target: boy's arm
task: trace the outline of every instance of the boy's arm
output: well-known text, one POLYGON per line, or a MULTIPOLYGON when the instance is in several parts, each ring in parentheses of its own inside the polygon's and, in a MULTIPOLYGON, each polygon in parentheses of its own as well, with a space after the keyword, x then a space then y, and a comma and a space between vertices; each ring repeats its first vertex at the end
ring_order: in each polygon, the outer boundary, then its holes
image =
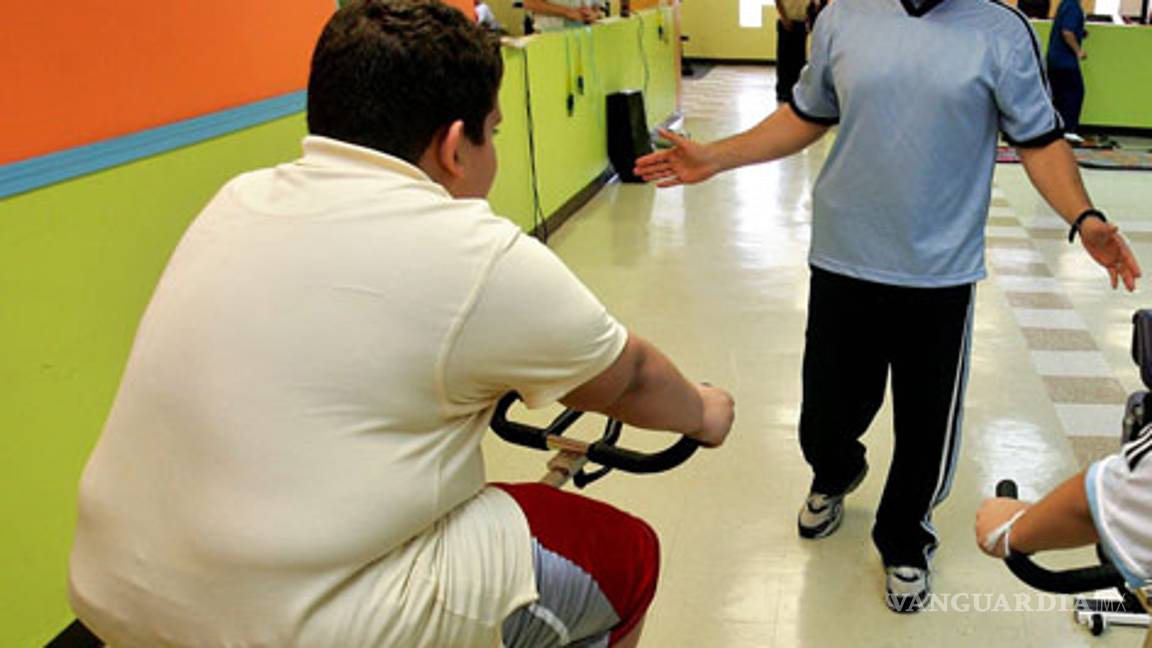
POLYGON ((637 427, 677 432, 696 439, 706 446, 715 447, 723 443, 734 421, 734 405, 732 397, 722 389, 690 383, 660 350, 642 338, 630 333, 626 345, 618 358, 608 368, 561 399, 564 406, 583 411, 597 411, 637 427))
POLYGON ((1029 554, 1045 550, 1069 548, 1092 544, 1099 540, 1089 505, 1085 485, 1085 473, 1081 472, 1067 480, 1034 505, 1011 498, 986 499, 977 513, 976 522, 977 541, 985 553, 1000 558, 1005 556, 1005 536, 1012 553, 1029 554), (996 535, 998 530, 1022 511, 1007 534, 996 535))

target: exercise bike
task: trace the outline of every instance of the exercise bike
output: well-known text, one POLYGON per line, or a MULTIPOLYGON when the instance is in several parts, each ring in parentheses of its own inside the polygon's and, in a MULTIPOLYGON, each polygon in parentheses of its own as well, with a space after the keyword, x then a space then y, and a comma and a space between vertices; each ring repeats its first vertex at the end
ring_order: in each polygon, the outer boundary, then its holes
POLYGON ((508 420, 509 409, 521 398, 516 392, 510 392, 500 399, 495 408, 490 427, 502 439, 513 444, 546 451, 553 450, 558 451, 547 463, 548 471, 540 481, 561 488, 570 478, 576 487, 581 489, 616 469, 629 473, 646 474, 667 471, 687 461, 701 444, 694 439, 684 436, 660 452, 646 453, 618 446, 623 425, 621 421, 609 418, 599 440, 586 442, 563 435, 584 413, 566 408, 549 425, 542 428, 508 420), (599 468, 588 470, 587 463, 598 464, 599 468))
MULTIPOLYGON (((1151 620, 1141 593, 1134 591, 1105 554, 1101 546, 1097 545, 1096 551, 1100 565, 1059 571, 1049 570, 1035 563, 1028 555, 1012 555, 1005 559, 1006 565, 1018 578, 1036 589, 1057 594, 1077 594, 1115 589, 1120 595, 1120 599, 1084 595, 1074 596, 1074 617, 1077 622, 1088 626, 1092 634, 1098 636, 1110 625, 1149 627, 1151 620)), ((1147 389, 1152 389, 1152 309, 1138 310, 1133 316, 1132 359, 1140 368, 1142 382, 1147 389)), ((1122 424, 1121 444, 1132 442, 1152 421, 1152 391, 1142 390, 1128 396, 1122 424)), ((996 492, 997 497, 1017 498, 1016 484, 1009 479, 997 483, 996 492)))
MULTIPOLYGON (((537 449, 558 451, 547 464, 548 473, 539 481, 560 488, 571 479, 576 487, 581 489, 604 476, 614 469, 641 474, 663 472, 684 463, 699 448, 699 441, 683 436, 675 443, 659 452, 645 453, 618 446, 623 425, 619 420, 608 419, 601 437, 592 443, 562 436, 584 413, 569 409, 562 412, 544 429, 507 419, 509 410, 521 398, 514 392, 510 392, 498 401, 490 426, 501 438, 511 443, 537 449), (589 470, 585 467, 589 462, 600 465, 597 469, 589 470)), ((73 622, 49 643, 45 648, 102 648, 104 643, 78 620, 73 622)))
MULTIPOLYGON (((1073 598, 1073 615, 1078 624, 1087 625, 1092 635, 1100 636, 1110 625, 1149 627, 1150 617, 1138 595, 1130 589, 1124 578, 1098 545, 1097 554, 1100 565, 1056 571, 1048 569, 1034 562, 1029 555, 1011 555, 1004 561, 1012 573, 1025 583, 1041 591, 1058 594, 1081 594, 1073 598), (1120 595, 1120 600, 1082 594, 1102 590, 1116 590, 1120 595)), ((996 493, 998 497, 1016 498, 1017 494, 1016 484, 1010 480, 1003 480, 997 484, 996 493)))

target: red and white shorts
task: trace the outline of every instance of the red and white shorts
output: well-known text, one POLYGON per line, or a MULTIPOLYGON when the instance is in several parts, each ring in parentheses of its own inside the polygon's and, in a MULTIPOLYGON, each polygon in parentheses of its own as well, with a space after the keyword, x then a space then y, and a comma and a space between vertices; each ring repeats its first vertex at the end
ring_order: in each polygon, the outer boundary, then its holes
POLYGON ((527 518, 532 536, 537 589, 540 596, 537 601, 512 613, 502 626, 503 645, 508 648, 544 648, 569 645, 593 647, 608 646, 627 634, 642 620, 654 596, 659 573, 659 545, 655 532, 643 521, 606 504, 538 483, 494 484, 514 498, 527 518))

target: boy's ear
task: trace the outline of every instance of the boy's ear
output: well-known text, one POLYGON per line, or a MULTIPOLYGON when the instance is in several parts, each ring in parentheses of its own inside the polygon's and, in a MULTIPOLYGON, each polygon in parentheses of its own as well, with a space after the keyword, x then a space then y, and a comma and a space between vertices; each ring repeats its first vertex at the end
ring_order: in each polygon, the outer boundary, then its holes
POLYGON ((460 160, 460 152, 463 137, 465 137, 463 120, 456 120, 443 130, 436 147, 436 155, 437 161, 444 171, 452 178, 458 178, 463 175, 464 169, 460 160))

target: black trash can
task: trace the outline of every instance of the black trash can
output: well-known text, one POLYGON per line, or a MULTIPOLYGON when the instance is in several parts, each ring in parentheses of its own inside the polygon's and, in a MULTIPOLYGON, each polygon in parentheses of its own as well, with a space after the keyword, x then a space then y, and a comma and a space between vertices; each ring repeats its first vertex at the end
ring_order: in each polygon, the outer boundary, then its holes
POLYGON ((606 99, 607 103, 607 131, 609 160, 622 182, 644 182, 632 172, 637 159, 653 151, 645 113, 642 91, 632 90, 609 94, 606 99))

